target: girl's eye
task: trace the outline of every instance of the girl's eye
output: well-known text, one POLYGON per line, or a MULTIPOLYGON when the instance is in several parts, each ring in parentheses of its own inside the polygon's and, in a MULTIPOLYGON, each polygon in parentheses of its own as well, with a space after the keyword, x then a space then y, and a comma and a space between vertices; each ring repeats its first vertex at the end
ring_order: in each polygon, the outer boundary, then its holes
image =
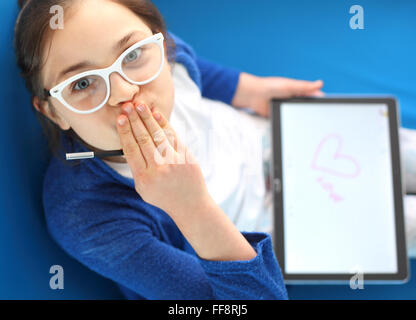
POLYGON ((87 89, 92 83, 93 81, 92 79, 84 78, 77 81, 73 87, 74 90, 79 91, 87 89))
POLYGON ((127 56, 125 57, 123 62, 125 63, 129 63, 133 62, 139 58, 141 54, 141 49, 139 48, 127 54, 127 56))

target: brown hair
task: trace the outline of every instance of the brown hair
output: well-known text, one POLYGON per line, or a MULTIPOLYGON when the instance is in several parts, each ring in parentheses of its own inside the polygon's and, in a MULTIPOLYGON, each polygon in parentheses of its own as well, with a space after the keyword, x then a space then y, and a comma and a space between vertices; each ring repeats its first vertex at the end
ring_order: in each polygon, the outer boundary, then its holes
MULTIPOLYGON (((15 27, 14 44, 16 53, 17 63, 20 69, 20 74, 25 81, 25 85, 31 94, 31 101, 36 96, 39 100, 48 101, 51 112, 55 116, 54 108, 51 102, 45 94, 41 76, 42 64, 42 55, 47 37, 52 30, 49 26, 51 16, 50 12, 50 8, 55 5, 61 6, 64 10, 70 7, 74 0, 18 0, 18 4, 21 10, 17 19, 15 27)), ((168 60, 170 62, 175 61, 175 45, 173 40, 167 32, 164 20, 157 8, 152 4, 150 0, 111 0, 123 5, 128 8, 144 21, 154 34, 159 32, 163 33, 166 40, 166 44, 168 60)), ((40 112, 32 105, 32 109, 39 122, 48 141, 49 147, 53 154, 67 164, 69 162, 64 160, 59 152, 63 147, 60 139, 62 132, 72 139, 68 139, 73 143, 74 139, 78 140, 85 145, 80 137, 71 129, 63 131, 60 127, 40 112)))

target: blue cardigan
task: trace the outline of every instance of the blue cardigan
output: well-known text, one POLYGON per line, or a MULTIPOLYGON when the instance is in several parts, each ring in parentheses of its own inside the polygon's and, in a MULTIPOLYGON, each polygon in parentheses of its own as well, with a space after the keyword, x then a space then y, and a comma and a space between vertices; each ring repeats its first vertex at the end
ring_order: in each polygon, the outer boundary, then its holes
MULTIPOLYGON (((48 230, 57 243, 70 255, 90 269, 118 284, 127 299, 287 299, 287 294, 278 263, 274 254, 270 234, 254 232, 241 232, 257 253, 257 256, 250 261, 209 261, 200 258, 181 233, 172 219, 162 210, 143 201, 135 190, 133 180, 122 176, 107 165, 100 158, 65 163, 52 156, 44 179, 43 192, 43 201, 48 230)), ((197 84, 205 96, 220 99, 230 104, 239 78, 238 71, 219 67, 196 57, 191 48, 178 38, 173 36, 177 46, 176 61, 185 65, 191 77, 197 84)), ((62 134, 61 139, 63 147, 62 153, 88 151, 83 143, 62 134)))

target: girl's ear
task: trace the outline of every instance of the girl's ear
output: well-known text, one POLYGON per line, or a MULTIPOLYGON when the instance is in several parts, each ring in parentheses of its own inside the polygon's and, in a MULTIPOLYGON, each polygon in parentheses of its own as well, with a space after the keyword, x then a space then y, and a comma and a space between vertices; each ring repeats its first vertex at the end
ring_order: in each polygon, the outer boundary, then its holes
POLYGON ((68 122, 64 119, 55 113, 51 111, 48 101, 42 100, 41 100, 36 96, 35 96, 32 101, 33 105, 37 111, 41 113, 52 121, 56 124, 63 130, 68 130, 71 128, 68 122))

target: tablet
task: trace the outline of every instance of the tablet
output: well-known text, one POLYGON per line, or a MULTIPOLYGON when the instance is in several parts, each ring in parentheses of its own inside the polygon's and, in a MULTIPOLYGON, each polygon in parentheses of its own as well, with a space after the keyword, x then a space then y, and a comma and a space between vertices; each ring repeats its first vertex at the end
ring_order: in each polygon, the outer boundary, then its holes
POLYGON ((339 283, 350 282, 357 274, 365 282, 405 282, 408 278, 408 261, 405 238, 403 203, 403 190, 400 161, 398 130, 400 126, 396 100, 391 97, 364 98, 360 97, 326 97, 322 98, 299 98, 287 100, 271 100, 272 140, 272 170, 274 190, 273 200, 274 226, 273 238, 275 251, 287 283, 339 283))

